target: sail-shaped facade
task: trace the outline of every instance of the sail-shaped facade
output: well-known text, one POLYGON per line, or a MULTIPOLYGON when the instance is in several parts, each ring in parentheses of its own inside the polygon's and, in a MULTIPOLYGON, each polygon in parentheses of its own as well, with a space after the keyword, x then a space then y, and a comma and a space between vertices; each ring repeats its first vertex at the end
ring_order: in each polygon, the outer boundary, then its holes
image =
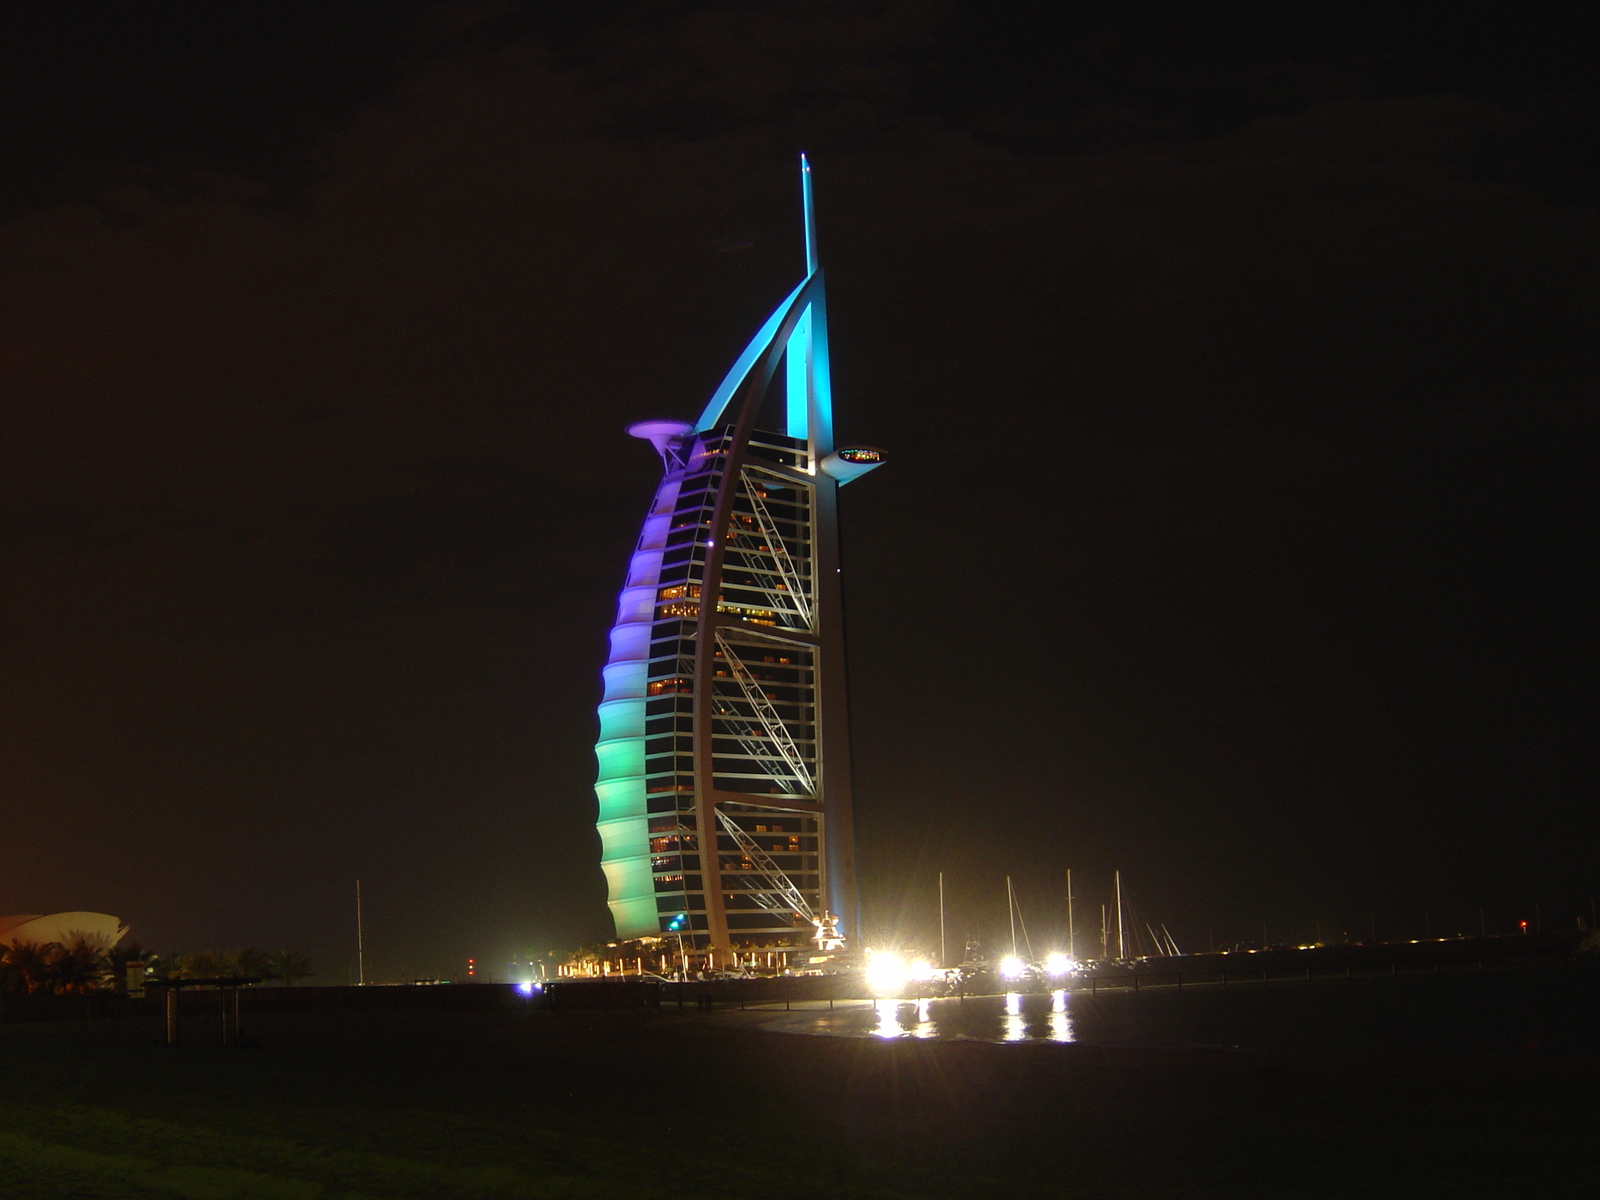
POLYGON ((825 931, 854 935, 857 909, 836 490, 882 461, 878 450, 834 445, 823 273, 818 265, 809 165, 801 159, 807 274, 752 339, 696 421, 648 421, 629 428, 659 451, 665 468, 628 570, 604 675, 597 785, 602 861, 618 937, 629 939, 676 931, 702 949, 797 946, 825 931))

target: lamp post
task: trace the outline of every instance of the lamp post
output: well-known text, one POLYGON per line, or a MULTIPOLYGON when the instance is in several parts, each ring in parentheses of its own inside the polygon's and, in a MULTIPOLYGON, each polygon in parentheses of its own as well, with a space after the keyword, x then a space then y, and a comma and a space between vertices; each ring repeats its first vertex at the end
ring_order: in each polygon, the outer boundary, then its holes
POLYGON ((687 913, 680 913, 673 918, 668 927, 668 931, 676 935, 680 953, 679 981, 686 981, 687 975, 687 965, 682 934, 682 927, 687 921, 687 913))

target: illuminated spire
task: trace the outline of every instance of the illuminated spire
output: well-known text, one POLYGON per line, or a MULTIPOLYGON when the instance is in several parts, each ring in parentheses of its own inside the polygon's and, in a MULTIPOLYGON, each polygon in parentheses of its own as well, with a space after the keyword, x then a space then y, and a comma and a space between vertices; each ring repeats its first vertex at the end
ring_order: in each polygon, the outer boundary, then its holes
POLYGON ((804 218, 804 230, 806 257, 806 272, 808 276, 817 271, 818 261, 814 206, 812 189, 811 170, 806 155, 801 153, 801 176, 804 218))
POLYGON ((828 357, 825 303, 822 293, 822 274, 818 262, 811 170, 805 154, 801 154, 801 177, 807 276, 774 311, 726 375, 695 425, 696 432, 708 431, 722 421, 736 393, 754 374, 764 387, 763 363, 783 352, 786 362, 785 432, 788 436, 807 441, 812 458, 819 461, 833 451, 831 385, 828 357))

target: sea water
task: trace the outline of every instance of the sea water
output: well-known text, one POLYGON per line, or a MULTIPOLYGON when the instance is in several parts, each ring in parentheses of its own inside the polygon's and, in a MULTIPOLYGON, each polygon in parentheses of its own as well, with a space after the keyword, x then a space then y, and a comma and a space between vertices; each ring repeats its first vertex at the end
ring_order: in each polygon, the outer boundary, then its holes
POLYGON ((1078 990, 934 999, 881 999, 785 1013, 765 1026, 772 1031, 893 1040, 966 1041, 1042 1045, 1259 1049, 1284 1048, 1524 1051, 1600 1053, 1600 966, 1594 969, 1340 980, 1264 985, 1107 992, 1078 990))
POLYGON ((827 1012, 798 1013, 781 1023, 787 1031, 862 1037, 1011 1042, 1046 1042, 1069 1043, 1076 1040, 1070 994, 1063 989, 1047 994, 1012 993, 1002 996, 908 1000, 904 999, 881 999, 827 1012))

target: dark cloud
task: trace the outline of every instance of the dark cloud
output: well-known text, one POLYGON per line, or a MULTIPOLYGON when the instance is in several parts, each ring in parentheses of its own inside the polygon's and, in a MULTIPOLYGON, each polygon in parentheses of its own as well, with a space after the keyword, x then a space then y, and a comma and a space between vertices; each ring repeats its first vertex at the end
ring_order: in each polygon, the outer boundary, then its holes
POLYGON ((414 3, 337 7, 291 0, 283 3, 232 6, 225 11, 208 4, 178 3, 140 9, 101 3, 9 7, 0 22, 0 104, 7 113, 8 172, 0 194, 0 213, 21 211, 44 204, 93 203, 109 188, 133 183, 168 200, 185 200, 209 191, 209 177, 225 172, 265 186, 261 198, 285 201, 305 182, 310 150, 325 134, 400 80, 411 20, 425 5, 414 3))

